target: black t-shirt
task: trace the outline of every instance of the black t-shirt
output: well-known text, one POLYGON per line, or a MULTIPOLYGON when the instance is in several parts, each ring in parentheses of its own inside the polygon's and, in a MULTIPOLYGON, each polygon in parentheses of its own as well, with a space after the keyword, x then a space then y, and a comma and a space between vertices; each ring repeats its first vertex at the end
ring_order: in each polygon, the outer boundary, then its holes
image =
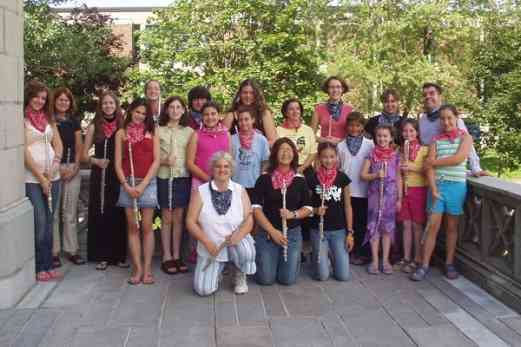
MULTIPOLYGON (((324 230, 335 230, 347 228, 346 223, 346 218, 344 200, 344 194, 343 189, 351 183, 351 181, 345 173, 337 170, 337 174, 333 184, 326 192, 324 200, 324 204, 327 208, 324 217, 324 230)), ((308 184, 309 188, 312 192, 312 207, 317 208, 321 206, 322 186, 319 181, 316 173, 308 178, 308 184)), ((311 218, 311 227, 318 229, 320 217, 316 215, 311 218)))
POLYGON ((68 118, 64 120, 57 120, 57 125, 63 145, 63 154, 61 162, 63 164, 67 163, 67 159, 69 155, 69 163, 75 163, 75 133, 81 130, 80 122, 74 118, 68 118))
MULTIPOLYGON (((270 174, 263 174, 257 179, 252 200, 252 205, 257 205, 262 206, 263 213, 276 229, 282 230, 282 220, 280 216, 280 210, 282 207, 282 197, 281 190, 275 190, 272 185, 270 174)), ((305 206, 311 206, 311 203, 305 179, 300 175, 296 175, 291 184, 287 187, 286 200, 286 208, 291 211, 295 211, 305 206)), ((301 219, 289 219, 287 222, 288 228, 295 228, 301 224, 301 219)))

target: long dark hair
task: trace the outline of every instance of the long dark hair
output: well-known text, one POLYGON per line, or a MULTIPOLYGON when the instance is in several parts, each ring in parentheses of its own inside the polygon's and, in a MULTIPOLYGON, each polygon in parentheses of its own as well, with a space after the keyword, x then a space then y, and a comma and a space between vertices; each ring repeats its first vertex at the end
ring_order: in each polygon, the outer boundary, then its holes
POLYGON ((264 94, 259 84, 255 80, 251 79, 247 79, 242 81, 235 95, 230 108, 228 111, 231 112, 236 112, 241 104, 240 96, 241 92, 244 87, 248 86, 252 87, 255 98, 255 102, 252 106, 252 116, 254 116, 255 120, 256 127, 264 133, 264 129, 262 119, 266 111, 271 111, 267 105, 264 94))
POLYGON ((115 101, 116 107, 114 114, 116 118, 117 126, 118 129, 122 127, 123 123, 123 113, 121 108, 119 99, 113 91, 107 90, 102 93, 99 98, 94 118, 91 123, 94 124, 95 129, 95 133, 94 133, 96 141, 104 140, 105 136, 103 132, 102 127, 104 120, 104 114, 102 110, 102 102, 105 97, 109 96, 115 101))
MULTIPOLYGON (((418 120, 411 118, 404 118, 401 123, 400 130, 401 133, 403 133, 403 128, 404 130, 405 126, 409 124, 410 125, 416 130, 417 134, 417 138, 419 141, 420 137, 420 131, 419 124, 418 120)), ((400 133, 399 136, 400 140, 401 138, 401 145, 403 145, 405 140, 403 138, 400 133)))
MULTIPOLYGON (((31 80, 27 85, 25 91, 24 110, 28 106, 31 99, 37 97, 39 93, 44 92, 47 94, 46 101, 42 109, 46 117, 49 124, 54 124, 54 118, 50 110, 50 99, 51 97, 49 89, 46 85, 41 82, 37 80, 31 80)), ((24 116, 25 118, 25 111, 24 116)))
MULTIPOLYGON (((132 103, 128 106, 127 111, 127 115, 125 119, 123 124, 123 128, 126 129, 128 125, 132 122, 132 112, 138 107, 143 106, 146 110, 147 102, 144 98, 137 98, 132 101, 132 103)), ((148 132, 152 134, 154 134, 155 130, 155 126, 153 118, 147 116, 144 121, 145 127, 145 133, 148 132)))
POLYGON ((290 164, 290 168, 296 172, 298 168, 298 151, 296 146, 292 140, 286 137, 281 138, 277 139, 273 145, 269 158, 269 163, 267 171, 271 174, 277 168, 279 164, 277 158, 278 152, 282 144, 286 143, 290 146, 293 152, 293 158, 290 164))
POLYGON ((76 116, 76 112, 77 112, 75 100, 73 95, 69 88, 65 87, 60 87, 53 90, 50 105, 50 111, 53 116, 55 113, 56 101, 61 95, 65 95, 69 100, 70 104, 69 109, 65 112, 68 116, 72 117, 76 116))
POLYGON ((177 101, 182 105, 185 110, 179 121, 179 125, 184 126, 188 126, 189 123, 188 110, 184 101, 181 96, 171 96, 166 99, 162 107, 161 113, 159 117, 159 121, 158 121, 160 126, 166 126, 170 120, 168 112, 168 108, 172 102, 177 101))

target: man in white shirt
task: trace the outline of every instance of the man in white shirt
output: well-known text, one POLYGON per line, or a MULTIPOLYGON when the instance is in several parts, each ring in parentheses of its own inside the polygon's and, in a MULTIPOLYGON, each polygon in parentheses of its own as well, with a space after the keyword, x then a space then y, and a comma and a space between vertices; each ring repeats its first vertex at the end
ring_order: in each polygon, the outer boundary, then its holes
MULTIPOLYGON (((439 110, 442 104, 442 88, 437 83, 427 82, 422 87, 422 91, 424 107, 425 112, 420 115, 419 119, 420 137, 422 144, 426 145, 430 145, 434 137, 441 133, 441 127, 439 110)), ((486 171, 482 170, 480 166, 480 159, 473 145, 468 159, 470 168, 472 175, 477 177, 491 175, 486 171)), ((458 128, 468 131, 464 122, 460 117, 458 120, 458 128)))

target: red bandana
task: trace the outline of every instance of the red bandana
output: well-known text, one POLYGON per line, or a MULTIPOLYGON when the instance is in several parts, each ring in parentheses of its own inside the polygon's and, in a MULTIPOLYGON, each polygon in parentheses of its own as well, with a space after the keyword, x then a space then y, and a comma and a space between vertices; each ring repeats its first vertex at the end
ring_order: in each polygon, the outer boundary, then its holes
POLYGON ((291 170, 292 169, 289 170, 285 173, 281 172, 280 169, 275 169, 277 170, 274 170, 271 177, 272 183, 273 188, 276 190, 281 189, 285 183, 286 187, 290 186, 295 176, 295 171, 291 170))
POLYGON ((458 128, 456 128, 449 132, 444 132, 434 137, 434 141, 443 140, 447 140, 453 143, 456 139, 462 136, 467 133, 463 130, 458 128))
POLYGON ((145 135, 145 125, 142 121, 142 123, 138 123, 130 122, 127 127, 127 133, 128 141, 132 144, 134 144, 140 142, 144 139, 145 135))
POLYGON ((337 175, 337 171, 336 166, 330 169, 325 168, 322 164, 318 169, 317 172, 317 177, 321 185, 328 189, 332 186, 335 180, 337 175))
POLYGON ((105 119, 102 125, 102 129, 104 134, 106 138, 110 138, 116 130, 117 128, 117 122, 114 118, 112 121, 108 121, 105 119))
POLYGON ((302 121, 300 118, 298 121, 291 121, 287 118, 286 118, 281 126, 287 129, 294 129, 296 130, 300 128, 302 121))
POLYGON ((28 105, 25 110, 25 114, 27 119, 29 119, 30 122, 34 128, 43 133, 45 130, 48 124, 48 120, 43 110, 37 111, 34 110, 28 105))
MULTIPOLYGON (((421 147, 421 145, 417 139, 409 141, 409 158, 406 159, 414 162, 416 158, 419 151, 421 147)), ((403 148, 404 151, 405 147, 405 145, 403 148)))
POLYGON ((221 122, 220 122, 213 128, 207 128, 207 127, 203 125, 201 129, 201 132, 215 137, 216 136, 228 131, 228 129, 227 128, 223 126, 221 122))
POLYGON ((241 147, 247 149, 247 150, 251 149, 255 132, 255 130, 251 129, 250 131, 246 132, 239 130, 238 136, 239 136, 240 143, 241 147))
POLYGON ((377 161, 387 161, 391 159, 394 153, 394 148, 390 147, 385 148, 379 145, 376 145, 374 149, 374 156, 377 161))

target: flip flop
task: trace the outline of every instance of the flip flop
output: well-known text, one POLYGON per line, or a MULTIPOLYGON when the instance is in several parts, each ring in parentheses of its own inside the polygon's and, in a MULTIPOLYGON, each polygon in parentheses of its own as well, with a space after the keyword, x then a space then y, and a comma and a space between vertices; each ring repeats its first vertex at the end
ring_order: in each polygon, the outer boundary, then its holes
POLYGON ((153 285, 155 282, 155 280, 152 274, 148 274, 143 276, 142 283, 145 285, 153 285))
POLYGON ((96 270, 100 271, 104 271, 106 270, 108 266, 108 262, 106 261, 100 261, 102 262, 98 262, 96 266, 96 270))
POLYGON ((138 285, 141 281, 141 280, 140 276, 132 276, 127 280, 128 284, 133 285, 138 285))
POLYGON ((370 274, 374 275, 378 275, 380 272, 378 268, 378 267, 373 266, 373 264, 370 264, 367 269, 367 272, 370 274))

